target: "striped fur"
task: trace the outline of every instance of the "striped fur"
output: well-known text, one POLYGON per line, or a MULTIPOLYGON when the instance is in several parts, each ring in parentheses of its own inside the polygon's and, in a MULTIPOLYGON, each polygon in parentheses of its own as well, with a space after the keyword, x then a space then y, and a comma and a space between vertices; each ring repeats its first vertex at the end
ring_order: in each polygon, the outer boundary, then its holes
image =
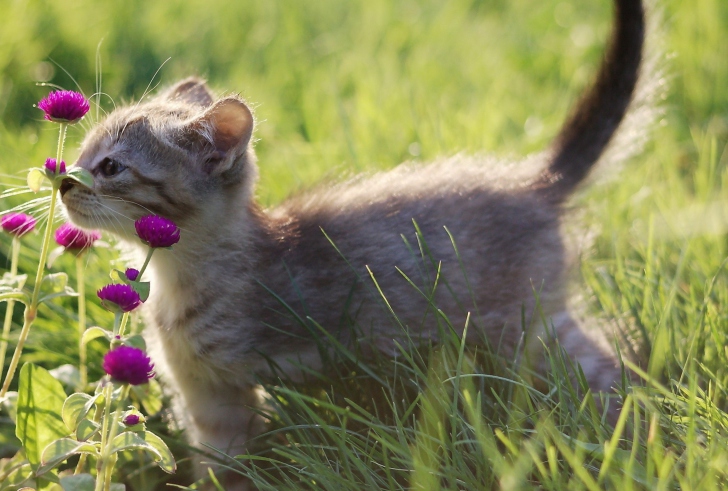
MULTIPOLYGON (((65 183, 61 192, 70 218, 80 226, 107 229, 135 248, 133 220, 151 212, 176 220, 182 230, 182 241, 172 249, 155 252, 149 271, 153 289, 145 308, 155 363, 172 391, 192 442, 236 452, 260 429, 251 409, 257 404, 254 374, 268 370, 267 355, 285 369, 302 361, 309 367, 321 363, 310 333, 291 312, 311 317, 346 343, 355 337, 391 353, 400 331, 372 287, 371 271, 403 326, 416 337, 437 338, 436 322, 425 315, 428 303, 403 277, 402 272, 424 289, 431 288, 432 263, 412 253, 404 242, 418 244, 412 221, 417 223, 449 289, 437 288, 434 300, 456 326, 463 326, 468 313, 473 314, 473 340, 483 335, 513 353, 522 338, 522 311, 529 325, 536 306, 533 288, 540 289, 540 305, 564 346, 582 364, 594 390, 608 391, 620 374, 614 355, 579 329, 566 307, 564 284, 568 258, 560 231, 563 202, 585 176, 608 144, 629 106, 638 77, 643 37, 643 11, 639 0, 617 0, 614 39, 594 87, 548 152, 519 162, 504 162, 484 157, 456 156, 421 166, 407 164, 366 178, 362 177, 292 198, 272 210, 262 210, 253 199, 258 170, 250 143, 254 119, 242 100, 232 97, 216 100, 202 80, 186 79, 150 101, 117 110, 88 134, 77 164, 94 173, 94 188, 65 183), (113 176, 103 175, 106 158, 125 166, 113 176)), ((539 345, 540 322, 534 322, 533 345, 539 345)))

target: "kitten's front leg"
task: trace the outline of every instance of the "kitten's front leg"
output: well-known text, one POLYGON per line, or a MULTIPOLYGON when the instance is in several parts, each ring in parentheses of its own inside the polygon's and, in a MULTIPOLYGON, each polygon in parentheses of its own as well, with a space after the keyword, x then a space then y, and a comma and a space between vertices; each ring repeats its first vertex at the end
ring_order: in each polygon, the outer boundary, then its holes
POLYGON ((184 387, 185 408, 184 407, 188 441, 203 452, 195 456, 195 474, 198 479, 208 475, 208 468, 214 470, 225 490, 244 491, 250 489, 248 480, 239 474, 231 471, 223 471, 220 463, 234 468, 240 464, 231 460, 235 456, 246 452, 248 441, 264 431, 264 423, 261 417, 256 413, 255 408, 260 406, 260 399, 254 386, 239 387, 226 384, 222 385, 199 387, 190 393, 191 387, 184 387))

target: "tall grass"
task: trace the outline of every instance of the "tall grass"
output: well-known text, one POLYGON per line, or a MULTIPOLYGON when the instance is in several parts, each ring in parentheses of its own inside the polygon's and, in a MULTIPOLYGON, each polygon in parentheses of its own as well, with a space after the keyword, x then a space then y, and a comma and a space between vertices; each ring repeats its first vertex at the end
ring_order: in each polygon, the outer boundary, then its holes
MULTIPOLYGON (((578 380, 571 384, 569 360, 555 347, 550 353, 553 369, 548 375, 530 373, 514 361, 462 346, 458 336, 447 335, 442 346, 420 347, 404 342, 398 357, 365 359, 322 340, 331 360, 323 374, 311 374, 307 384, 267 380, 269 430, 234 470, 248 475, 262 489, 683 489, 716 490, 726 488, 728 452, 728 339, 726 249, 728 222, 728 64, 721 49, 728 33, 728 5, 721 0, 665 1, 662 5, 669 84, 664 115, 645 151, 625 167, 618 180, 593 186, 575 200, 571 230, 585 239, 572 287, 589 323, 628 332, 644 375, 644 386, 624 393, 626 409, 614 428, 578 380), (545 393, 530 387, 545 376, 545 393)), ((592 77, 610 21, 608 1, 499 1, 235 2, 191 0, 187 2, 68 2, 0 0, 0 168, 7 184, 22 185, 22 169, 43 162, 55 136, 31 107, 47 90, 33 85, 38 79, 74 88, 65 68, 88 94, 95 92, 97 47, 104 90, 119 102, 140 97, 159 67, 170 57, 153 83, 168 84, 191 73, 205 75, 221 91, 240 91, 256 108, 261 201, 271 205, 313 182, 463 151, 522 154, 541 149, 556 132, 569 106, 592 77)), ((72 301, 44 309, 23 358, 51 368, 76 361, 72 301)), ((159 488, 162 477, 127 454, 127 483, 140 490, 159 488)), ((98 251, 88 259, 89 293, 101 286, 110 252, 98 251)), ((0 419, 0 452, 10 456, 17 445, 9 419, 0 419)), ((89 301, 91 322, 108 323, 106 314, 89 301)), ((99 356, 91 348, 89 369, 99 375, 99 356)), ((34 259, 26 248, 20 270, 31 269, 34 259)), ((82 132, 70 133, 69 161, 82 132)), ((181 451, 185 443, 173 430, 168 437, 181 451)), ((9 239, 1 237, 0 254, 9 254, 9 239)), ((72 271, 71 260, 63 257, 57 267, 72 271)), ((102 110, 113 108, 111 98, 103 96, 102 110)))

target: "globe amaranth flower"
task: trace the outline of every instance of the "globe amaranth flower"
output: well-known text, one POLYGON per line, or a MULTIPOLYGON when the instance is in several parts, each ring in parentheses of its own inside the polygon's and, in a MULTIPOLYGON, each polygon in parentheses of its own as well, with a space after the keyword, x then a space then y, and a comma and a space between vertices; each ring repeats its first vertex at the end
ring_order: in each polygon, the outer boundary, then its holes
POLYGON ((55 231, 55 241, 67 250, 81 251, 91 247, 95 241, 101 239, 101 234, 97 231, 93 231, 87 232, 76 227, 68 223, 64 223, 55 231))
POLYGON ((0 224, 3 230, 18 237, 21 237, 33 230, 37 222, 35 218, 23 213, 9 213, 0 218, 0 224))
POLYGON ((108 374, 116 381, 133 385, 140 385, 148 382, 154 375, 154 366, 149 357, 141 349, 127 346, 120 346, 106 353, 103 360, 103 369, 108 374))
POLYGON ((139 275, 139 271, 133 268, 127 268, 125 271, 125 275, 129 281, 136 281, 139 275))
POLYGON ((133 412, 131 412, 123 417, 122 421, 125 426, 134 426, 140 423, 146 422, 143 415, 133 412))
POLYGON ((89 110, 89 103, 83 95, 77 92, 64 90, 52 92, 45 98, 39 102, 37 107, 44 112, 44 118, 50 121, 64 123, 74 123, 81 119, 89 110))
MULTIPOLYGON (((49 171, 55 174, 56 172, 57 162, 55 158, 47 158, 44 167, 49 171)), ((61 161, 59 170, 58 170, 57 174, 66 174, 66 165, 65 161, 61 161)))
POLYGON ((143 242, 153 248, 169 247, 178 242, 180 238, 180 230, 174 222, 158 215, 147 215, 135 221, 135 226, 138 236, 143 242))
POLYGON ((124 284, 109 284, 97 291, 97 295, 101 300, 102 306, 108 310, 114 312, 128 312, 133 310, 139 306, 142 302, 139 295, 130 285, 124 284))

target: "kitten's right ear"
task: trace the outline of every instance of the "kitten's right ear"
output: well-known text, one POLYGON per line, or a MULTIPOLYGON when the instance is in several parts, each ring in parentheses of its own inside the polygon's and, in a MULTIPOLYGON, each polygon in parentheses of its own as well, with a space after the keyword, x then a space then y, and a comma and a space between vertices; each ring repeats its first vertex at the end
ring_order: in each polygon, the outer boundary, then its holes
POLYGON ((180 81, 162 94, 161 97, 170 101, 180 101, 205 107, 209 106, 213 103, 215 98, 204 80, 196 77, 190 77, 180 81))
POLYGON ((192 151, 198 154, 200 159, 205 162, 205 170, 211 174, 221 174, 234 167, 238 159, 246 150, 252 136, 254 121, 253 115, 245 103, 237 97, 226 97, 216 102, 199 116, 187 122, 182 129, 182 145, 192 151))

